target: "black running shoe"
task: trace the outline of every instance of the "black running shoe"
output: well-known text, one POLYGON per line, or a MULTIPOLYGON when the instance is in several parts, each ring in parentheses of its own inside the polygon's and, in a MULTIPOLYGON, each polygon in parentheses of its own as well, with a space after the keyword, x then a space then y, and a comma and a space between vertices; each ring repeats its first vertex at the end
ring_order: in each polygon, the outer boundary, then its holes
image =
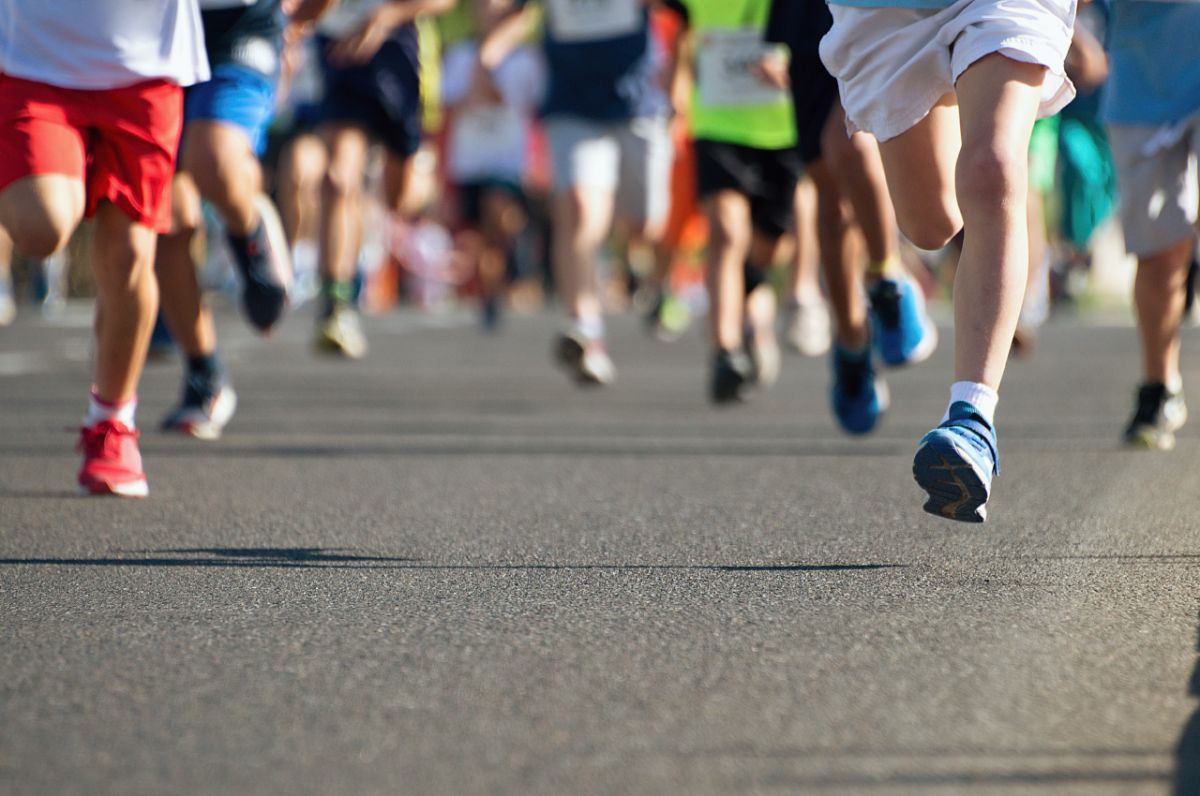
POLYGON ((742 351, 731 352, 719 349, 713 356, 711 389, 710 398, 717 405, 738 402, 744 400, 744 391, 751 383, 754 368, 748 356, 742 351))
POLYGON ((1132 447, 1156 450, 1172 450, 1175 446, 1175 432, 1185 424, 1187 417, 1187 410, 1182 390, 1171 391, 1163 383, 1142 384, 1138 390, 1135 411, 1124 433, 1124 442, 1132 447))

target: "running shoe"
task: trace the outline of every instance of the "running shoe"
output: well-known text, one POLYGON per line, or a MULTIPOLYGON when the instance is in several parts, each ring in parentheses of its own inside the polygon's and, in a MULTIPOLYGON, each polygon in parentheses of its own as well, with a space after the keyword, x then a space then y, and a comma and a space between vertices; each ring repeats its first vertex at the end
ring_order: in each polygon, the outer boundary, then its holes
POLYGON ((951 405, 948 419, 923 437, 916 452, 913 467, 914 480, 930 495, 923 507, 926 512, 949 519, 967 522, 984 522, 987 517, 986 503, 989 497, 992 477, 1000 472, 997 442, 994 429, 970 402, 958 401, 951 405))
POLYGON ((1175 446, 1175 432, 1183 426, 1187 418, 1187 409, 1182 390, 1171 391, 1161 383, 1141 385, 1138 390, 1134 413, 1124 433, 1124 440, 1127 446, 1155 450, 1172 450, 1175 446))
POLYGON ((839 345, 835 345, 832 356, 833 381, 831 399, 834 414, 841 428, 849 434, 865 434, 874 430, 880 418, 890 406, 890 394, 885 381, 875 373, 869 349, 857 354, 848 352, 839 345))
POLYGON ((918 283, 908 274, 885 276, 869 287, 870 311, 872 322, 872 334, 877 351, 885 364, 892 367, 916 364, 928 358, 936 348, 938 339, 936 327, 926 310, 924 297, 918 283))
POLYGON ((646 317, 646 328, 662 342, 673 342, 681 338, 687 330, 691 322, 691 314, 686 302, 671 294, 660 294, 646 317))
POLYGON ((139 432, 116 420, 103 420, 91 426, 82 427, 80 439, 77 448, 83 455, 83 461, 77 479, 80 490, 84 494, 144 497, 148 495, 148 486, 142 467, 142 461, 137 441, 139 432))
POLYGON ((778 381, 781 371, 782 357, 780 347, 774 332, 770 327, 762 328, 747 326, 745 333, 745 349, 752 366, 751 373, 754 384, 760 387, 770 387, 778 381))
POLYGON ((713 355, 710 394, 711 400, 718 405, 744 401, 744 390, 751 383, 754 373, 754 367, 749 357, 742 351, 732 352, 720 349, 713 355))
POLYGON ((586 386, 609 386, 615 381, 616 375, 615 367, 607 351, 603 340, 589 339, 575 332, 568 332, 560 335, 555 341, 553 354, 556 361, 578 384, 586 386))
POLYGON ((231 242, 235 261, 243 279, 242 305, 247 317, 253 327, 261 333, 269 333, 284 314, 292 278, 290 252, 279 216, 273 205, 267 197, 260 195, 255 201, 261 220, 261 229, 247 239, 244 248, 231 242))
POLYGON ((174 431, 203 440, 217 440, 235 412, 237 404, 236 393, 223 376, 213 380, 192 374, 185 376, 182 400, 179 406, 165 417, 161 425, 162 431, 174 431))
POLYGON ((764 284, 747 295, 745 307, 744 348, 752 363, 751 377, 755 385, 761 387, 769 387, 777 382, 780 374, 782 357, 775 329, 776 323, 776 297, 770 286, 764 284))
POLYGON ((784 338, 788 349, 805 357, 817 357, 826 354, 832 346, 831 321, 827 305, 824 300, 818 299, 810 301, 794 303, 788 307, 784 327, 784 338))
POLYGON ((361 359, 366 355, 368 346, 358 313, 348 304, 335 301, 327 314, 319 320, 314 341, 314 348, 319 352, 344 357, 350 359, 361 359))

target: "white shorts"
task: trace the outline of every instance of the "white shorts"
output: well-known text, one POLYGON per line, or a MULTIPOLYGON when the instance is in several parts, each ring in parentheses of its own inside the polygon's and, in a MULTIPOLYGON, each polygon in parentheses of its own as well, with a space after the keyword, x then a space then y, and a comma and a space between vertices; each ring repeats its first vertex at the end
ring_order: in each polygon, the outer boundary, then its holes
POLYGON ((971 64, 994 52, 1013 59, 1047 67, 1039 116, 1054 115, 1074 97, 1074 87, 1065 75, 1063 62, 1072 38, 1075 0, 959 0, 945 9, 871 8, 830 5, 834 25, 820 43, 820 58, 837 79, 849 129, 871 132, 880 142, 896 137, 923 119, 943 95, 953 91, 958 78, 971 64))
POLYGON ((598 122, 571 116, 550 116, 544 123, 553 163, 555 192, 562 192, 578 185, 616 191, 617 212, 629 221, 654 225, 665 221, 670 204, 670 180, 673 156, 668 120, 664 117, 643 117, 617 122, 598 122))
POLYGON ((1120 214, 1127 251, 1142 257, 1162 252, 1195 235, 1200 203, 1200 180, 1198 176, 1197 158, 1200 154, 1200 113, 1178 124, 1166 126, 1110 125, 1108 130, 1120 191, 1120 214))

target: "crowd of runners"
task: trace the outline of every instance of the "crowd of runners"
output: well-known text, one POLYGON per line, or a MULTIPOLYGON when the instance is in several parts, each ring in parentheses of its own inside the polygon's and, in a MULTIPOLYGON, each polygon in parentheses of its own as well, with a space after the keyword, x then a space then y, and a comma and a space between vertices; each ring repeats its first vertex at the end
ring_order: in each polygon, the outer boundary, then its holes
POLYGON ((648 328, 663 340, 677 338, 702 304, 708 315, 707 392, 714 404, 733 404, 779 377, 782 343, 805 355, 829 355, 831 412, 847 434, 869 434, 890 405, 883 370, 919 364, 939 345, 924 297, 937 286, 931 263, 953 271, 954 373, 942 421, 919 441, 912 469, 931 514, 982 522, 999 461, 995 416, 1004 365, 1046 313, 1051 263, 1085 259, 1092 234, 1115 206, 1128 251, 1138 259, 1134 301, 1142 344, 1142 378, 1125 438, 1130 445, 1168 450, 1186 417, 1178 353, 1200 207, 1200 2, 1030 0, 369 0, 10 0, 0 12, 0 256, 55 259, 87 218, 96 305, 94 379, 81 432, 79 486, 90 494, 147 495, 135 424, 136 390, 158 317, 184 362, 182 399, 162 427, 203 439, 219 438, 237 405, 197 266, 220 249, 234 266, 242 315, 265 335, 311 291, 316 296, 315 350, 355 360, 368 352, 358 307, 428 283, 477 300, 484 328, 496 329, 502 313, 550 286, 564 322, 551 347, 554 362, 581 385, 612 385, 618 372, 604 339, 613 270, 636 277, 648 328))

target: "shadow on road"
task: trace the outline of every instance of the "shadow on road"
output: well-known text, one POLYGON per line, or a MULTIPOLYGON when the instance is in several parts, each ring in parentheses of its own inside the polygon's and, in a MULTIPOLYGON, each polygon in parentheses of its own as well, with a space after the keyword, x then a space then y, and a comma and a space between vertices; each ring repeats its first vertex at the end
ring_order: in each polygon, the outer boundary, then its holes
POLYGON ((907 565, 886 563, 774 564, 731 564, 727 565, 586 563, 581 564, 527 563, 474 563, 452 564, 423 563, 421 559, 358 553, 339 548, 176 548, 122 552, 117 556, 89 558, 0 558, 0 566, 201 567, 313 569, 317 568, 338 569, 491 570, 559 570, 563 571, 610 570, 652 571, 679 570, 725 572, 816 572, 865 571, 901 568, 907 565))
MULTIPOLYGON (((1176 749, 1176 763, 1173 792, 1174 796, 1193 796, 1200 793, 1200 707, 1198 707, 1186 723, 1181 733, 1176 749)), ((1194 698, 1200 698, 1200 657, 1197 657, 1188 686, 1188 693, 1194 698)), ((1200 626, 1197 630, 1197 652, 1200 653, 1200 626)))

